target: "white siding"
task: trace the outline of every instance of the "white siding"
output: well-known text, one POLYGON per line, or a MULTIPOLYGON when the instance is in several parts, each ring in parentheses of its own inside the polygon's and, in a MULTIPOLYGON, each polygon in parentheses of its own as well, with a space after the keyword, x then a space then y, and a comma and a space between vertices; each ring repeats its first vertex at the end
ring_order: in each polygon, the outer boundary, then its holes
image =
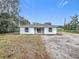
MULTIPOLYGON (((20 34, 35 34, 34 28, 29 28, 29 32, 25 32, 25 28, 20 28, 20 34)), ((49 32, 49 28, 44 28, 44 34, 56 34, 57 32, 57 28, 52 28, 52 32, 49 32)))
POLYGON ((53 33, 56 34, 57 34, 57 28, 53 28, 53 33))
POLYGON ((30 34, 34 34, 34 28, 29 28, 29 32, 30 34))
POLYGON ((20 28, 20 34, 34 34, 34 28, 29 28, 29 30, 28 28, 29 32, 25 32, 25 28, 20 28))
POLYGON ((25 28, 20 28, 20 34, 21 34, 25 33, 25 28))
POLYGON ((49 28, 44 28, 44 34, 56 34, 57 33, 57 29, 56 28, 52 28, 52 32, 49 32, 49 28))
POLYGON ((48 28, 44 28, 44 34, 47 34, 48 32, 48 28))

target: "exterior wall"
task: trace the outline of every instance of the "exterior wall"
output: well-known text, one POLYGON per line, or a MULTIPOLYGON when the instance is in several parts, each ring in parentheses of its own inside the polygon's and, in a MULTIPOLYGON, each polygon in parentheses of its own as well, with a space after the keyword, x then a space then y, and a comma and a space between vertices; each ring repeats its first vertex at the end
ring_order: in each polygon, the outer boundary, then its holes
POLYGON ((24 28, 20 28, 20 34, 23 34, 25 30, 24 28))
POLYGON ((49 28, 44 28, 44 34, 56 34, 57 33, 57 29, 56 28, 52 28, 52 32, 49 32, 49 28))
POLYGON ((29 28, 29 30, 28 34, 34 34, 34 28, 29 28))
POLYGON ((25 32, 25 28, 20 28, 20 34, 34 34, 34 28, 29 28, 29 32, 25 32))
POLYGON ((34 33, 36 34, 37 33, 37 29, 35 27, 34 29, 34 33))
MULTIPOLYGON (((29 28, 29 32, 25 32, 25 28, 20 28, 20 34, 35 34, 37 31, 33 28, 29 28)), ((56 34, 57 32, 57 28, 52 28, 52 32, 49 32, 49 28, 44 28, 44 34, 56 34)))

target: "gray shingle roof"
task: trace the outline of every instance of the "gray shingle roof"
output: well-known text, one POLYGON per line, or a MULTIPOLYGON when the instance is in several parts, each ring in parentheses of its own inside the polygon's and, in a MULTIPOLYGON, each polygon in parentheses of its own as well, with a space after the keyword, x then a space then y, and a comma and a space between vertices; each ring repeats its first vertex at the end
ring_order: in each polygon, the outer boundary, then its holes
POLYGON ((32 24, 28 25, 24 25, 19 27, 31 27, 29 28, 38 27, 43 27, 47 28, 51 27, 56 28, 57 26, 56 25, 52 25, 40 24, 32 24))

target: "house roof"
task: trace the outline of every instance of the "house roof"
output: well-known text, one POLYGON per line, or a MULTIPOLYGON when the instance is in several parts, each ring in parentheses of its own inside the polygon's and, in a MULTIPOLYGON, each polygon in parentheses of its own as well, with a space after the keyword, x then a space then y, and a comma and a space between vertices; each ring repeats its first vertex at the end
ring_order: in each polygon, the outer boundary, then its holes
POLYGON ((56 28, 57 26, 56 25, 52 25, 40 24, 32 24, 28 25, 24 25, 19 27, 31 27, 29 28, 38 27, 46 27, 47 28, 52 27, 56 28))

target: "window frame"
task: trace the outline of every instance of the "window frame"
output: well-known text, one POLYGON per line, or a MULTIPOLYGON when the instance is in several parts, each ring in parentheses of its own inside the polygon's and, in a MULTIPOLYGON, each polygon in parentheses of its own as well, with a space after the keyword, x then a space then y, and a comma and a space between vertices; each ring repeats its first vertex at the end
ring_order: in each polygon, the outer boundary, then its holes
POLYGON ((52 28, 49 28, 49 32, 52 32, 52 28))
POLYGON ((25 29, 25 32, 29 32, 29 28, 27 26, 25 29))

